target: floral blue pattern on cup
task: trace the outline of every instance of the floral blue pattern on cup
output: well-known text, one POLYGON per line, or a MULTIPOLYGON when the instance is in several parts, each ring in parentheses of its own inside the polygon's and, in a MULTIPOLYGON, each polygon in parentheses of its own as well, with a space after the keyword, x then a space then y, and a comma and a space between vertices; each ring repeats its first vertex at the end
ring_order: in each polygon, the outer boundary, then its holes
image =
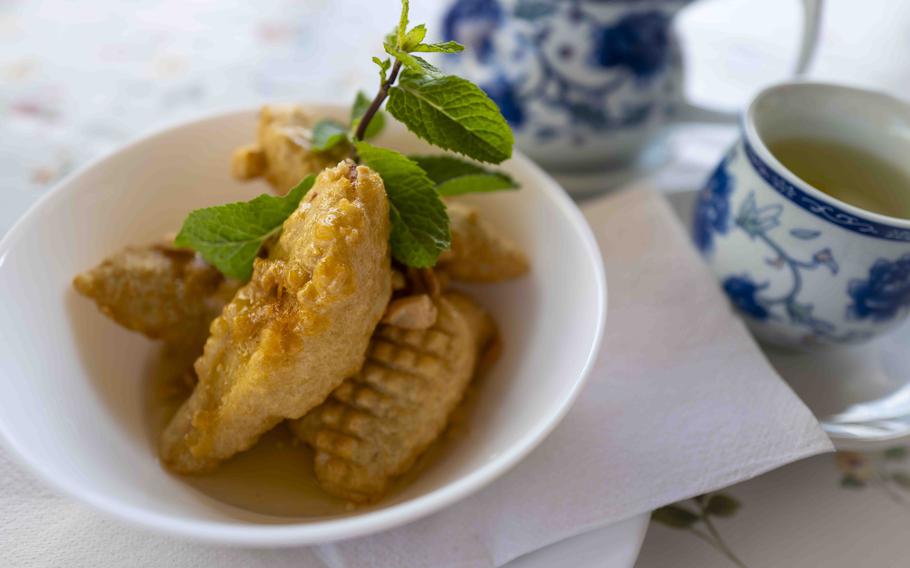
POLYGON ((868 277, 864 279, 854 279, 849 283, 848 293, 854 302, 848 307, 848 317, 858 320, 869 319, 882 322, 889 321, 905 312, 910 306, 910 253, 895 260, 878 259, 869 270, 868 277))
MULTIPOLYGON (((840 333, 834 323, 813 315, 815 307, 813 303, 802 299, 804 272, 824 267, 834 276, 839 272, 839 266, 829 247, 818 249, 809 258, 799 259, 783 248, 773 234, 779 226, 783 205, 779 203, 761 206, 756 203, 754 192, 750 192, 741 204, 734 223, 737 228, 745 232, 751 240, 761 242, 772 256, 766 258, 766 265, 778 270, 786 269, 791 276, 790 283, 783 292, 771 295, 763 291, 769 287, 769 281, 757 285, 748 275, 728 276, 722 283, 723 288, 737 309, 749 316, 761 321, 771 318, 787 319, 791 324, 805 327, 814 339, 822 339, 832 342, 851 342, 867 339, 867 333, 851 331, 840 333)), ((801 240, 813 240, 823 236, 821 231, 803 228, 794 228, 789 231, 791 236, 801 240)))
MULTIPOLYGON (((819 248, 802 259, 785 249, 777 238, 784 208, 782 203, 760 204, 756 201, 755 191, 751 191, 741 201, 732 224, 733 229, 740 231, 750 240, 762 245, 766 254, 765 264, 773 270, 785 270, 790 276, 789 284, 772 295, 769 291, 771 276, 759 282, 748 273, 727 275, 721 282, 723 289, 736 309, 745 315, 758 321, 779 320, 804 327, 813 338, 834 342, 850 342, 867 339, 868 333, 855 331, 839 332, 836 325, 814 314, 814 303, 802 299, 804 272, 824 268, 835 276, 839 271, 839 266, 829 247, 819 248)), ((715 236, 725 236, 730 229, 730 200, 734 185, 733 179, 728 170, 728 164, 737 156, 735 147, 722 161, 708 180, 696 203, 693 222, 693 239, 700 250, 708 256, 713 249, 715 236)), ((800 241, 813 241, 822 237, 822 230, 797 227, 789 229, 789 236, 800 241)), ((850 292, 869 289, 868 285, 853 281, 850 292)))
POLYGON ((725 279, 723 283, 723 289, 738 310, 758 320, 766 320, 770 315, 768 311, 757 298, 757 294, 762 290, 767 288, 767 283, 759 285, 752 281, 753 280, 746 274, 739 276, 730 276, 725 279))
POLYGON ((721 235, 726 234, 729 226, 730 210, 729 198, 733 187, 731 178, 728 173, 727 165, 734 153, 730 152, 722 161, 714 171, 708 180, 704 189, 699 195, 693 226, 693 237, 697 247, 704 252, 712 251, 715 233, 721 235))

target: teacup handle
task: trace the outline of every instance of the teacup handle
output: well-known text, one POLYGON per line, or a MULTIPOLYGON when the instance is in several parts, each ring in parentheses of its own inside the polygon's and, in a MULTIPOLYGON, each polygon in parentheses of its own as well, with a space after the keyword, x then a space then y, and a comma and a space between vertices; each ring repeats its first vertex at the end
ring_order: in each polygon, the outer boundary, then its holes
MULTIPOLYGON (((792 75, 798 77, 804 74, 809 66, 815 54, 817 47, 823 0, 802 0, 804 14, 802 36, 798 57, 792 75)), ((675 121, 684 122, 735 123, 741 113, 714 109, 695 104, 689 101, 683 101, 676 110, 675 121)))

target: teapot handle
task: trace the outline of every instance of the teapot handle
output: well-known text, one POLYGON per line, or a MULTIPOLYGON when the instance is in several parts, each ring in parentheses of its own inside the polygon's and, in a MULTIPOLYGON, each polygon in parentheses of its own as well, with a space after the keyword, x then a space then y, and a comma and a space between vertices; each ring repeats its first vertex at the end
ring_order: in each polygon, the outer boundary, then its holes
MULTIPOLYGON (((798 57, 792 73, 793 77, 803 76, 811 63, 816 51, 818 40, 823 0, 802 0, 804 14, 802 36, 798 57)), ((736 112, 713 109, 695 104, 689 101, 684 101, 677 109, 675 118, 676 122, 734 123, 738 120, 740 113, 736 112)))

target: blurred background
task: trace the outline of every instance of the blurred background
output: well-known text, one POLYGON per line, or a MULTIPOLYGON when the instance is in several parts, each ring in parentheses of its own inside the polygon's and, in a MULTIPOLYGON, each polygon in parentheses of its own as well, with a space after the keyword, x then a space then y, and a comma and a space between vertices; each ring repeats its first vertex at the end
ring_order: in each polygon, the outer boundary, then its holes
MULTIPOLYGON (((315 100, 348 102, 357 88, 375 89, 375 70, 369 56, 378 54, 382 35, 394 26, 399 0, 110 0, 0 0, 0 231, 5 231, 37 197, 59 178, 90 159, 152 128, 216 110, 277 100, 315 100)), ((785 77, 792 64, 801 25, 800 0, 702 0, 686 8, 677 22, 682 37, 689 95, 698 102, 722 108, 738 108, 761 86, 785 77)), ((809 76, 880 88, 902 97, 910 86, 910 69, 903 60, 910 45, 910 3, 887 0, 830 0, 825 7, 819 50, 809 76)), ((412 22, 427 22, 433 39, 441 36, 440 16, 448 4, 446 0, 412 0, 412 22)))
MULTIPOLYGON (((377 78, 370 56, 380 54, 382 36, 396 24, 399 0, 0 0, 0 235, 6 232, 16 219, 62 177, 92 159, 148 131, 186 119, 227 109, 278 101, 321 101, 349 103, 357 89, 375 89, 377 78)), ((695 102, 717 108, 737 111, 760 87, 787 77, 792 66, 802 25, 800 0, 700 0, 687 7, 675 23, 682 38, 687 92, 695 102)), ((910 92, 910 3, 893 0, 826 0, 817 54, 808 77, 880 89, 907 99, 910 92)), ((816 461, 768 476, 768 485, 751 485, 738 495, 752 498, 755 513, 743 527, 740 539, 746 556, 761 557, 766 542, 774 542, 783 557, 800 549, 789 540, 794 526, 806 526, 834 550, 842 534, 815 526, 817 511, 800 503, 825 501, 824 487, 838 487, 827 461, 816 461), (792 504, 788 522, 769 527, 775 538, 749 540, 782 503, 792 504), (827 481, 818 482, 822 468, 827 481)), ((662 188, 696 189, 735 132, 732 126, 686 126, 673 136, 671 148, 685 167, 665 170, 662 188)), ((706 566, 715 551, 690 548, 687 535, 660 528, 654 537, 675 546, 645 546, 641 566, 663 566, 676 563, 679 549, 702 555, 706 566)), ((450 0, 411 0, 412 22, 427 22, 431 39, 441 39, 440 19, 450 0)), ((854 516, 856 526, 875 526, 874 503, 865 502, 865 517, 854 516)), ((888 550, 900 552, 906 540, 894 529, 888 550)), ((869 539, 855 550, 867 550, 878 545, 869 539)), ((857 497, 845 505, 855 512, 860 505, 857 497)), ((824 517, 834 523, 837 515, 826 512, 824 517)), ((634 0, 642 4, 662 0, 634 0)))

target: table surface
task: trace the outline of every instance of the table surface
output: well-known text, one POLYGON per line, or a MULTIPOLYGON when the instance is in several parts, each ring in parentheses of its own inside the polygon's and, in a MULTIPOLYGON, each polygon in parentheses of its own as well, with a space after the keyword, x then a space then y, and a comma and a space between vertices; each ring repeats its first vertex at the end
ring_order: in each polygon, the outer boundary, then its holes
MULTIPOLYGON (((358 88, 371 88, 374 74, 369 61, 376 45, 363 39, 381 37, 393 18, 398 0, 264 0, 260 2, 163 0, 98 0, 91 2, 0 0, 0 235, 57 180, 85 162, 150 129, 214 110, 278 100, 349 100, 358 88), (325 22, 343 22, 343 28, 327 26, 325 22)), ((805 566, 904 565, 910 546, 904 534, 910 508, 910 460, 898 449, 887 452, 814 457, 728 489, 727 493, 743 504, 732 516, 712 519, 721 541, 717 541, 701 521, 681 531, 653 524, 638 562, 640 566, 734 566, 730 553, 749 566, 805 566)), ((690 94, 696 101, 727 108, 739 108, 757 88, 786 76, 800 26, 797 0, 704 0, 684 12, 679 21, 685 43, 690 94)), ((910 4, 883 0, 829 0, 825 10, 820 49, 809 77, 875 87, 903 97, 910 86, 910 67, 903 62, 910 40, 910 4)), ((729 128, 694 127, 675 132, 673 162, 651 176, 656 185, 669 193, 695 188, 734 134, 729 128)), ((412 1, 413 20, 428 21, 432 32, 443 2, 412 1)), ((5 480, 3 487, 28 488, 39 500, 45 489, 23 473, 21 479, 5 480)), ((30 518, 27 511, 11 511, 25 522, 53 526, 53 520, 30 518)), ((1 491, 0 510, 10 515, 1 491)), ((36 556, 35 566, 49 563, 36 556)), ((679 505, 694 510, 694 502, 679 505)))

